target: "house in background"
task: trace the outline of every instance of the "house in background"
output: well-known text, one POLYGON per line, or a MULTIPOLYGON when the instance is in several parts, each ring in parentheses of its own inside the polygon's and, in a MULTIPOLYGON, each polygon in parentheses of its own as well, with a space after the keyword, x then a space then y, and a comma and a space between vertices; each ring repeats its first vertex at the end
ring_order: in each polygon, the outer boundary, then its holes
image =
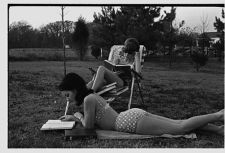
POLYGON ((200 36, 205 35, 210 39, 210 49, 212 46, 212 44, 216 43, 220 38, 222 34, 223 33, 217 32, 206 32, 202 34, 196 39, 196 46, 199 47, 199 40, 203 38, 200 36))
POLYGON ((214 44, 218 41, 219 41, 222 35, 222 33, 218 32, 206 32, 204 33, 198 36, 200 37, 196 38, 196 47, 200 48, 201 47, 200 45, 200 41, 202 42, 203 39, 205 39, 205 45, 204 50, 205 54, 209 55, 210 56, 215 56, 216 52, 214 48, 213 49, 213 44, 214 44))

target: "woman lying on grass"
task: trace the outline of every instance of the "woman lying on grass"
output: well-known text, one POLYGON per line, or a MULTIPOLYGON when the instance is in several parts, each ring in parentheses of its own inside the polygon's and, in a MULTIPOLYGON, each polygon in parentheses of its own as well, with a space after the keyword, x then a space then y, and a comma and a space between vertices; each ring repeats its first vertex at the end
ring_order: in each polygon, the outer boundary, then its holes
MULTIPOLYGON (((113 51, 113 55, 111 55, 110 62, 117 64, 131 65, 136 71, 137 72, 139 72, 139 69, 134 66, 137 65, 140 67, 140 60, 135 60, 135 58, 138 59, 140 59, 139 48, 139 42, 134 38, 128 38, 124 43, 124 48, 123 48, 120 50, 113 51), (138 62, 135 65, 134 61, 138 62)), ((87 87, 95 91, 95 92, 99 91, 99 89, 105 85, 115 82, 118 88, 123 87, 125 84, 126 86, 126 78, 124 78, 124 74, 123 73, 110 71, 110 70, 103 66, 99 66, 96 73, 93 77, 91 81, 87 84, 87 87)))
POLYGON ((118 114, 113 108, 109 106, 104 99, 93 92, 93 90, 87 88, 84 80, 78 75, 74 73, 68 73, 64 78, 59 86, 59 88, 63 95, 68 97, 71 102, 75 102, 77 106, 84 104, 83 105, 84 111, 84 115, 78 112, 73 115, 67 115, 60 118, 62 120, 73 120, 81 122, 83 126, 87 129, 92 129, 96 126, 104 130, 113 130, 117 131, 133 133, 147 135, 154 135, 171 134, 175 135, 184 134, 193 130, 198 129, 204 130, 217 133, 217 134, 224 135, 224 126, 217 126, 211 123, 218 121, 224 122, 224 110, 214 113, 192 117, 188 119, 180 120, 176 120, 152 114, 145 111, 137 108, 133 108, 118 114))

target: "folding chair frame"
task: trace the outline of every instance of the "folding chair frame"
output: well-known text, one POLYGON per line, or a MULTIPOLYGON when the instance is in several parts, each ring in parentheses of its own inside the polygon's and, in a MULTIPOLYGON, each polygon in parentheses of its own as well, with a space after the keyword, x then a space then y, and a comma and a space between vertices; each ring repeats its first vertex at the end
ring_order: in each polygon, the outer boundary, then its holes
POLYGON ((139 95, 140 95, 142 104, 144 104, 144 101, 141 89, 140 82, 139 80, 143 78, 137 73, 137 72, 132 69, 131 68, 132 78, 130 92, 130 94, 128 106, 128 109, 132 108, 131 107, 132 98, 133 94, 135 81, 136 81, 138 87, 139 95))
MULTIPOLYGON (((130 67, 131 78, 129 80, 130 98, 129 96, 128 109, 132 108, 131 107, 132 99, 134 88, 135 81, 137 83, 138 89, 139 94, 141 98, 141 103, 144 104, 144 101, 142 92, 140 82, 141 79, 143 79, 141 75, 131 68, 130 67), (131 83, 130 81, 131 79, 131 83)), ((140 59, 141 64, 141 68, 143 67, 143 63, 144 61, 143 57, 145 56, 144 50, 145 52, 145 48, 142 44, 141 46, 143 50, 141 51, 143 52, 140 52, 141 61, 140 59)), ((123 46, 124 45, 114 45, 116 46, 112 46, 111 49, 108 61, 110 60, 110 57, 111 59, 113 55, 112 50, 116 48, 114 47, 118 47, 119 48, 123 46)), ((93 70, 89 68, 89 70, 91 70, 93 74, 93 71, 93 70)), ((112 71, 115 69, 111 69, 112 71)))

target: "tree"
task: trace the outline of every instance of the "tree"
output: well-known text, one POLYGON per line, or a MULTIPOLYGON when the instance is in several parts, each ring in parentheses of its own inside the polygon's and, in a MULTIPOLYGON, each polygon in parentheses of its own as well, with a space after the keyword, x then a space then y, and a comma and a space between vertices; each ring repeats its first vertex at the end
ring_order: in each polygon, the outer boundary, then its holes
POLYGON ((116 31, 115 26, 115 21, 116 15, 114 7, 110 6, 104 6, 106 7, 102 7, 101 13, 98 13, 98 16, 95 12, 93 16, 94 18, 94 22, 97 29, 93 29, 93 33, 100 38, 102 38, 103 42, 102 43, 103 47, 107 48, 108 49, 113 45, 115 44, 115 35, 116 31))
MULTIPOLYGON (((35 28, 34 28, 25 21, 21 21, 17 22, 14 22, 9 25, 8 40, 9 48, 61 48, 63 47, 61 39, 62 37, 62 21, 58 21, 49 23, 47 25, 43 25, 37 29, 35 28)), ((66 39, 65 40, 65 44, 72 45, 72 33, 74 29, 74 22, 70 21, 65 21, 64 24, 65 31, 64 34, 66 39)))
POLYGON ((91 52, 92 56, 94 56, 97 60, 101 54, 101 49, 97 46, 93 45, 92 47, 91 45, 91 52))
MULTIPOLYGON (((219 32, 224 32, 224 23, 220 18, 216 17, 215 18, 216 21, 214 22, 214 26, 218 33, 219 32)), ((221 12, 222 16, 222 20, 223 19, 225 18, 224 10, 222 8, 222 14, 221 12)))
MULTIPOLYGON (((202 52, 206 51, 205 50, 205 47, 209 47, 209 43, 210 39, 209 38, 205 33, 208 29, 209 22, 208 19, 208 15, 205 16, 203 13, 203 16, 201 18, 200 33, 201 31, 200 40, 199 38, 200 47, 202 48, 202 52)), ((208 51, 207 52, 208 54, 208 51)))
POLYGON ((26 48, 33 47, 33 40, 35 40, 35 32, 31 25, 30 25, 25 21, 21 21, 17 22, 13 22, 13 23, 9 25, 9 34, 8 32, 9 40, 9 48, 26 48))
POLYGON ((75 47, 78 52, 80 59, 81 60, 83 60, 86 52, 87 51, 87 47, 89 35, 89 31, 85 21, 84 18, 80 17, 79 18, 77 22, 76 21, 76 26, 74 31, 72 35, 73 42, 75 47))
POLYGON ((96 33, 100 33, 102 35, 98 35, 104 40, 107 40, 107 45, 104 41, 106 48, 110 48, 112 45, 119 44, 123 44, 125 40, 129 37, 132 37, 137 38, 140 43, 141 44, 145 45, 148 49, 154 48, 158 38, 158 31, 157 26, 154 25, 159 21, 155 22, 157 21, 154 20, 160 16, 160 7, 142 6, 122 6, 116 10, 112 7, 110 6, 108 7, 103 7, 102 9, 102 13, 94 14, 94 23, 102 25, 101 29, 103 30, 99 31, 96 31, 96 33), (104 35, 106 31, 107 35, 104 35))
POLYGON ((65 44, 72 46, 72 42, 73 44, 72 39, 72 34, 75 28, 75 23, 73 21, 65 20, 64 23, 64 32, 65 40, 65 44))
POLYGON ((163 24, 163 32, 162 43, 165 45, 163 46, 168 45, 169 47, 169 64, 170 68, 172 64, 173 50, 174 46, 176 43, 176 30, 173 26, 173 22, 176 16, 176 9, 175 7, 171 7, 171 8, 170 12, 168 12, 164 11, 165 15, 165 16, 162 21, 161 23, 163 24))
POLYGON ((196 28, 185 27, 187 28, 182 28, 178 36, 178 45, 183 46, 183 48, 185 47, 189 47, 190 52, 190 56, 192 53, 192 47, 195 46, 195 42, 197 35, 197 33, 195 31, 196 28))
POLYGON ((43 38, 42 40, 43 46, 43 47, 56 48, 61 48, 63 47, 61 39, 62 37, 61 38, 62 31, 61 33, 62 29, 62 22, 60 21, 55 21, 57 22, 53 22, 41 27, 40 30, 42 34, 43 38))
MULTIPOLYGON (((205 53, 205 47, 207 49, 208 48, 210 47, 210 43, 211 39, 208 37, 206 33, 202 33, 199 37, 199 42, 198 42, 201 49, 202 53, 205 53)), ((208 51, 206 50, 207 52, 208 54, 208 51)))
POLYGON ((122 41, 123 41, 129 37, 137 38, 140 43, 141 44, 145 45, 148 49, 153 49, 156 47, 156 43, 158 38, 158 27, 156 26, 158 21, 156 23, 155 19, 159 17, 161 8, 160 7, 142 6, 132 6, 134 7, 126 6, 122 6, 120 10, 118 10, 116 19, 117 31, 123 34, 122 41))
POLYGON ((199 71, 200 67, 206 65, 206 64, 208 60, 208 59, 207 55, 201 52, 197 51, 195 51, 191 56, 191 58, 195 65, 196 70, 199 71))
POLYGON ((208 15, 205 16, 205 14, 203 14, 200 19, 201 23, 200 27, 200 31, 201 33, 205 33, 208 29, 209 23, 208 19, 208 15))
POLYGON ((215 17, 216 22, 215 20, 214 25, 214 26, 217 31, 217 32, 221 33, 219 41, 216 42, 213 46, 216 50, 218 56, 218 60, 221 61, 222 61, 223 57, 222 59, 223 56, 222 56, 224 53, 224 21, 223 23, 224 19, 225 14, 224 16, 224 11, 222 8, 222 17, 223 21, 219 18, 215 17))

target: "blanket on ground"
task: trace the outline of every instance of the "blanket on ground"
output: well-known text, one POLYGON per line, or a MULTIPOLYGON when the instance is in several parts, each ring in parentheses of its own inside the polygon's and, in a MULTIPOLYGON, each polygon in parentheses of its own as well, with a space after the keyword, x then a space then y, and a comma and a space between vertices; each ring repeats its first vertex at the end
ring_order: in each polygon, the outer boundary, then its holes
POLYGON ((195 133, 193 133, 182 135, 178 135, 164 134, 160 136, 146 135, 133 134, 129 133, 113 131, 105 130, 96 130, 98 140, 99 139, 144 139, 160 137, 169 138, 177 138, 181 137, 189 139, 196 139, 197 137, 195 133))
POLYGON ((92 129, 90 130, 82 128, 84 127, 79 127, 79 126, 70 130, 65 130, 65 137, 72 139, 72 138, 76 138, 86 136, 91 136, 95 137, 99 139, 145 139, 161 137, 168 138, 179 138, 181 137, 189 139, 196 139, 197 137, 195 133, 190 133, 182 135, 178 135, 164 134, 159 136, 149 135, 144 135, 128 133, 115 131, 107 130, 96 129, 96 130, 92 129))

